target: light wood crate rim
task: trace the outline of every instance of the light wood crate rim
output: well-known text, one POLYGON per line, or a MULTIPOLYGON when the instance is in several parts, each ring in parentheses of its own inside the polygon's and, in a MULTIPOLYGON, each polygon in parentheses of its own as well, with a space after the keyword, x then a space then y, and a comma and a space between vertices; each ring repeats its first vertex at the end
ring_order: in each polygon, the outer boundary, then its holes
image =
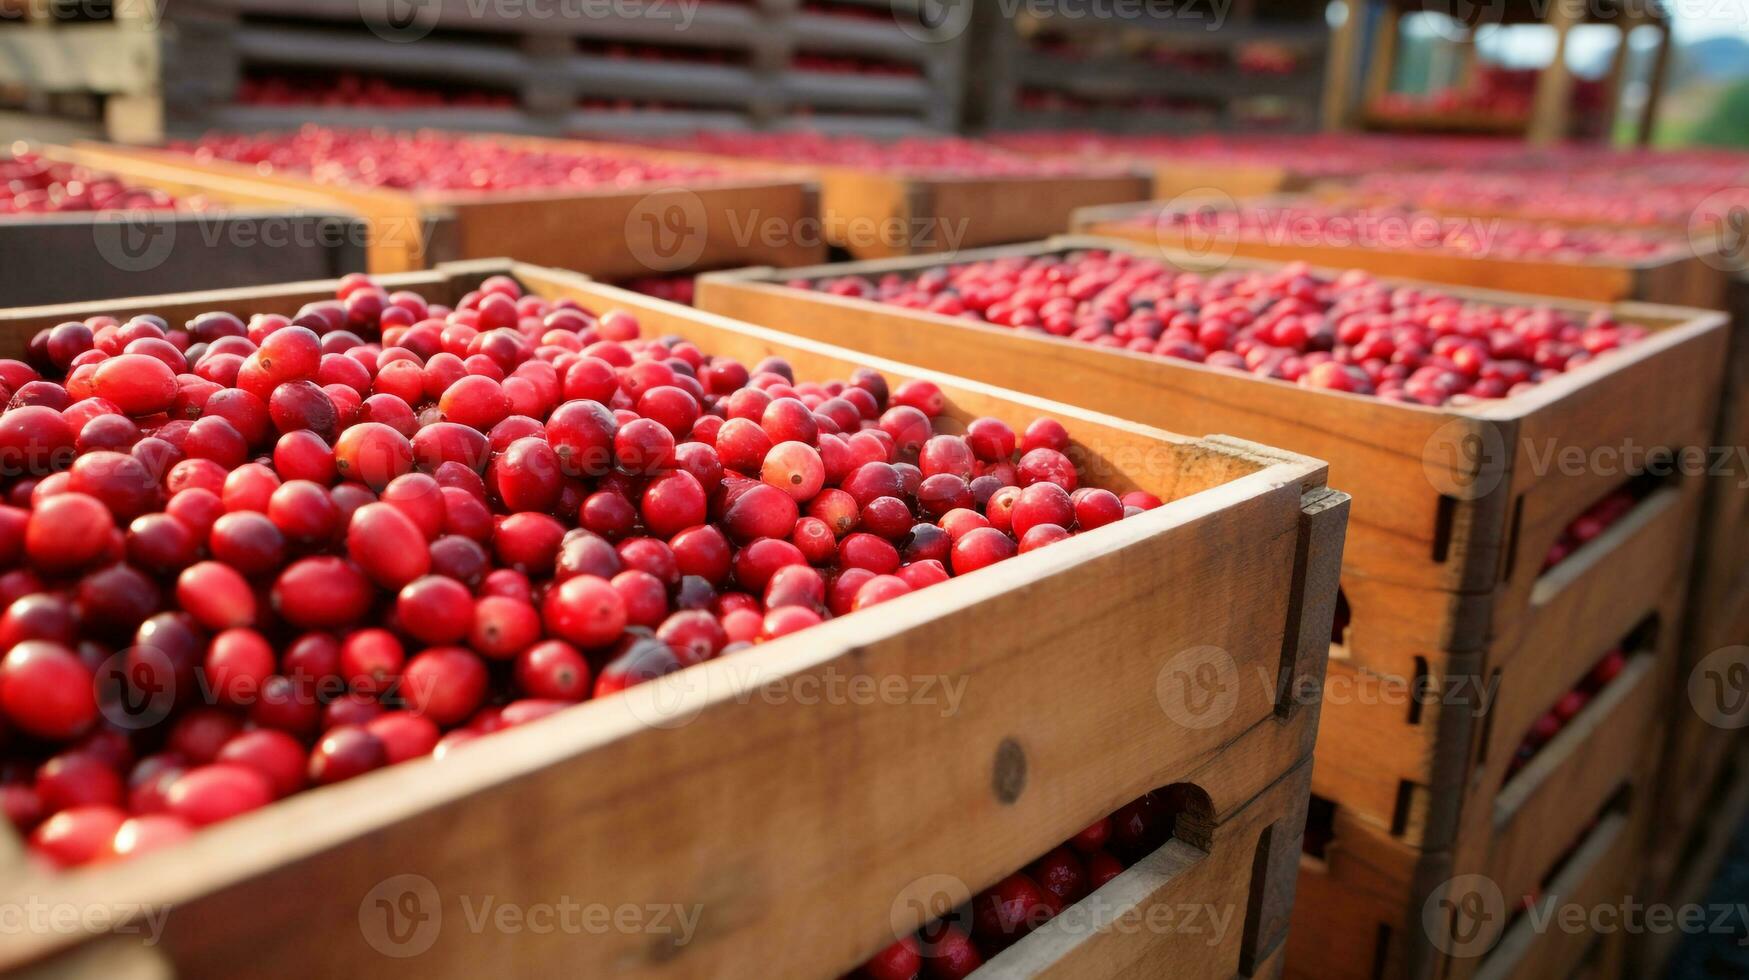
MULTIPOLYGON (((1382 283, 1440 291, 1467 300, 1503 306, 1528 304, 1579 313, 1607 310, 1628 321, 1654 328, 1650 337, 1540 383, 1522 394, 1470 405, 1434 407, 1405 402, 1389 403, 1393 408, 1426 416, 1505 422, 1528 416, 1614 372, 1617 364, 1652 356, 1702 334, 1726 330, 1730 317, 1724 312, 1630 301, 1603 303, 1505 292, 1393 277, 1373 276, 1382 283)), ((1185 271, 1211 271, 1196 256, 1167 249, 1145 251, 1129 240, 1065 234, 1037 242, 965 250, 950 254, 934 254, 782 269, 762 267, 703 273, 699 282, 797 297, 828 306, 907 318, 932 326, 961 328, 1014 338, 1016 331, 963 317, 954 317, 869 300, 794 289, 785 284, 792 280, 861 276, 876 278, 885 273, 910 273, 992 259, 1050 255, 1077 250, 1119 251, 1160 260, 1185 271)), ((1193 362, 1113 348, 1103 352, 1240 382, 1263 384, 1312 396, 1379 404, 1373 396, 1305 387, 1284 380, 1259 377, 1193 362)), ((1234 258, 1220 263, 1223 270, 1279 269, 1285 262, 1234 258)), ((1087 344, 1039 333, 1027 333, 1024 339, 1081 348, 1087 344)), ((1312 265, 1311 271, 1333 277, 1341 271, 1312 265)))
MULTIPOLYGON (((44 146, 42 150, 91 167, 120 166, 129 160, 166 169, 176 176, 198 175, 243 183, 346 196, 351 200, 437 209, 498 204, 627 199, 667 193, 705 193, 758 191, 800 187, 794 175, 769 173, 764 176, 740 174, 661 181, 625 186, 603 186, 583 188, 546 188, 514 191, 418 190, 361 187, 350 183, 325 184, 300 171, 261 172, 248 165, 226 160, 207 160, 155 147, 125 146, 86 140, 63 147, 44 146)), ((487 139, 500 144, 516 144, 529 138, 498 136, 494 134, 451 134, 462 138, 487 139)), ((576 152, 606 152, 587 149, 593 144, 577 143, 576 152)))
MULTIPOLYGON (((460 751, 450 758, 417 760, 277 801, 274 805, 211 828, 178 846, 128 862, 48 876, 32 871, 8 881, 0 891, 0 901, 46 895, 82 907, 111 905, 117 896, 146 896, 171 906, 244 882, 478 792, 524 780, 555 764, 661 728, 649 722, 725 705, 769 682, 833 662, 962 609, 1212 515, 1231 505, 1295 488, 1320 508, 1345 506, 1346 495, 1322 488, 1324 464, 1305 457, 1222 437, 1192 439, 1138 424, 837 348, 600 284, 582 275, 499 259, 444 264, 433 270, 372 277, 386 288, 436 287, 454 278, 502 273, 580 289, 600 298, 663 311, 797 350, 856 360, 886 374, 934 379, 946 389, 1000 399, 1048 414, 1137 433, 1191 452, 1230 458, 1252 471, 1224 483, 1188 494, 1147 513, 935 587, 925 593, 886 604, 878 615, 840 617, 737 658, 719 659, 519 727, 495 733, 492 752, 460 751), (442 779, 427 778, 440 765, 442 779)), ((290 303, 332 294, 333 280, 0 310, 0 332, 98 314, 225 308, 228 303, 285 296, 290 303)), ((0 970, 18 968, 99 939, 119 922, 62 933, 22 933, 0 947, 0 970)), ((1282 723, 1280 711, 1246 722, 1228 746, 1282 723)), ((1213 757, 1200 755, 1181 760, 1184 772, 1201 772, 1213 757)), ((1283 760, 1283 773, 1303 760, 1283 760)))
MULTIPOLYGON (((1317 246, 1321 248, 1335 248, 1359 254, 1373 252, 1424 256, 1460 263, 1480 261, 1537 265, 1575 265, 1603 270, 1649 271, 1684 262, 1716 256, 1723 244, 1717 241, 1699 243, 1666 227, 1653 225, 1633 230, 1642 235, 1663 239, 1684 246, 1662 255, 1619 260, 1589 256, 1577 258, 1547 258, 1465 254, 1434 249, 1386 248, 1361 244, 1317 246)), ((1231 204, 1239 208, 1287 208, 1303 203, 1342 206, 1316 196, 1300 194, 1279 194, 1237 197, 1210 194, 1204 195, 1181 195, 1171 199, 1076 208, 1071 217, 1071 234, 1149 243, 1122 222, 1139 215, 1194 208, 1201 203, 1231 204)), ((1462 214, 1414 207, 1413 215, 1454 220, 1491 221, 1514 221, 1527 224, 1559 224, 1532 217, 1462 214)), ((1273 248, 1289 248, 1293 246, 1241 238, 1233 240, 1241 246, 1256 245, 1273 248)), ((1563 225, 1573 230, 1616 231, 1631 230, 1604 225, 1563 225)), ((1184 252, 1179 244, 1162 240, 1152 243, 1164 252, 1184 252)), ((1355 202, 1356 207, 1376 206, 1355 202)))
MULTIPOLYGON (((1127 162, 1102 166, 1088 164, 1087 169, 1057 174, 1008 174, 984 175, 937 173, 840 164, 780 161, 763 158, 606 140, 584 140, 531 137, 536 145, 591 146, 609 152, 625 151, 661 154, 660 159, 718 165, 727 169, 751 169, 815 179, 854 179, 885 178, 905 185, 921 187, 973 187, 993 185, 1005 186, 1057 182, 1146 181, 1150 175, 1144 169, 1127 162)), ((1016 153, 996 145, 1003 152, 1016 153)))

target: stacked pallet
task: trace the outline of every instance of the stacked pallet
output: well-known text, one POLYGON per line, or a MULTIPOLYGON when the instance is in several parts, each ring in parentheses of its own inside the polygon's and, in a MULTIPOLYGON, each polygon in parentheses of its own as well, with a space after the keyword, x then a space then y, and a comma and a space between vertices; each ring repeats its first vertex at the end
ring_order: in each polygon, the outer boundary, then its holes
POLYGON ((889 133, 952 128, 958 124, 964 33, 926 24, 914 4, 876 5, 854 0, 677 3, 672 0, 635 0, 614 4, 481 5, 452 0, 399 7, 388 0, 190 0, 169 5, 130 0, 112 22, 5 32, 0 80, 46 90, 91 91, 111 98, 110 138, 143 143, 215 129, 283 129, 307 122, 336 126, 393 125, 545 135, 585 132, 674 133, 703 128, 809 127, 889 133))
POLYGON ((1022 128, 1089 128, 1126 134, 1190 129, 1305 131, 1316 129, 1329 40, 1323 4, 1239 4, 1207 7, 1177 6, 1155 12, 1146 5, 1128 16, 1095 16, 1080 3, 1025 6, 1015 17, 991 15, 980 26, 986 70, 978 80, 980 124, 994 132, 1022 128))

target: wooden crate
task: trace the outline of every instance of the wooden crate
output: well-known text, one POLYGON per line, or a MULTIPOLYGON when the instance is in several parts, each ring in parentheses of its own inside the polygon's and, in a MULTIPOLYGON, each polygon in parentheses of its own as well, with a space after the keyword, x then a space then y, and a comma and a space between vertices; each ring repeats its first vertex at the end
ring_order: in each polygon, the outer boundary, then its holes
MULTIPOLYGON (((1159 201, 1084 209, 1073 215, 1073 232, 1118 239, 1175 252, 1192 251, 1213 256, 1231 255, 1282 262, 1301 261, 1332 268, 1360 268, 1380 275, 1488 289, 1607 303, 1630 300, 1718 309, 1722 307, 1727 279, 1713 254, 1718 246, 1692 242, 1688 235, 1668 235, 1674 250, 1669 255, 1633 261, 1534 259, 1487 255, 1475 256, 1429 249, 1389 249, 1364 245, 1308 244, 1225 237, 1197 240, 1180 229, 1135 221, 1164 207, 1159 201)), ((1320 203, 1317 198, 1298 198, 1283 195, 1235 201, 1213 198, 1172 201, 1173 207, 1188 211, 1202 204, 1220 208, 1291 208, 1298 201, 1320 203)))
MULTIPOLYGON (((851 614, 736 657, 724 658, 495 736, 490 749, 408 763, 303 794, 203 832, 185 845, 125 863, 48 876, 27 869, 0 883, 0 902, 101 910, 138 902, 167 916, 162 943, 149 952, 184 977, 232 976, 243 962, 255 976, 476 976, 481 969, 663 976, 829 976, 849 969, 927 916, 901 902, 918 882, 941 875, 978 890, 1146 790, 1181 782, 1200 789, 1217 841, 1197 866, 1225 877, 1221 830, 1254 819, 1245 806, 1302 765, 1315 737, 1317 701, 1299 697, 1321 678, 1348 500, 1325 487, 1322 463, 1231 439, 1194 439, 811 342, 590 282, 575 274, 498 260, 382 279, 449 304, 489 274, 509 272, 537 295, 635 311, 647 330, 748 362, 783 355, 801 377, 839 377, 867 365, 895 380, 929 376, 947 393, 949 425, 987 414, 1018 424, 1045 413, 1063 420, 1091 484, 1150 490, 1169 502, 1159 509, 885 605, 878 615, 851 614), (649 933, 471 930, 459 898, 524 906, 568 900, 584 907, 698 909, 697 935, 685 946, 649 933), (829 679, 867 676, 962 683, 963 701, 945 712, 939 698, 819 698, 829 679), (383 914, 423 895, 437 902, 445 922, 417 958, 400 959, 429 905, 391 922, 383 914), (1209 664, 1225 679, 1217 709, 1185 696, 1179 675, 1209 664), (1105 651, 1095 671, 1066 650, 1105 651)), ((81 316, 286 311, 333 294, 333 282, 9 311, 0 318, 6 353, 17 352, 36 329, 81 316)), ((105 925, 0 935, 0 966, 15 975, 140 948, 105 925)), ((1269 958, 1283 940, 1291 891, 1274 847, 1252 876, 1241 937, 1220 975, 1269 958)))
POLYGON ((916 177, 829 166, 818 171, 828 240, 860 259, 938 253, 1027 240, 1067 230, 1070 215, 1079 207, 1127 200, 1146 191, 1146 178, 1134 174, 1055 177, 916 177), (878 232, 889 224, 904 231, 900 241, 878 232))
MULTIPOLYGON (((65 157, 155 186, 201 185, 215 178, 334 201, 369 222, 371 272, 395 272, 422 268, 440 261, 505 255, 612 279, 697 268, 719 268, 755 262, 785 267, 823 260, 824 244, 793 233, 819 213, 816 188, 799 179, 735 174, 719 180, 623 189, 553 190, 488 194, 367 189, 321 184, 299 174, 259 174, 252 167, 227 161, 205 161, 162 150, 80 143, 62 152, 65 157), (759 232, 769 225, 788 233, 771 239, 759 232)), ((586 151, 591 144, 566 142, 572 151, 586 151)), ((504 143, 517 144, 517 137, 495 137, 504 143)), ((527 146, 552 145, 532 138, 527 146)))
MULTIPOLYGON (((1655 335, 1629 351, 1554 379, 1519 397, 1463 408, 1432 409, 1303 388, 1179 361, 1121 351, 785 286, 791 279, 920 271, 948 260, 923 258, 789 270, 747 270, 701 276, 697 297, 701 308, 893 356, 1005 378, 1016 388, 1056 395, 1118 414, 1173 422, 1192 429, 1229 430, 1315 454, 1366 487, 1350 530, 1343 590, 1353 614, 1342 656, 1354 667, 1402 678, 1418 673, 1411 656, 1515 648, 1537 631, 1544 610, 1579 593, 1642 592, 1624 582, 1612 588, 1609 569, 1577 556, 1547 583, 1538 573, 1549 547, 1569 521, 1626 478, 1609 472, 1563 473, 1549 462, 1548 448, 1578 449, 1590 460, 1600 447, 1703 445, 1710 432, 1710 413, 1725 338, 1720 314, 1628 303, 1615 306, 1617 314, 1655 328, 1655 335), (1623 394, 1644 389, 1670 393, 1652 403, 1623 394)), ((1699 482, 1678 480, 1678 502, 1659 494, 1629 537, 1668 540, 1668 554, 1687 554, 1688 502, 1699 482)), ((1109 241, 1063 238, 1042 243, 970 253, 953 261, 1113 246, 1109 241)), ((1450 290, 1480 300, 1509 302, 1525 298, 1474 290, 1450 290)), ((1608 643, 1619 637, 1602 634, 1572 638, 1608 643)))
MULTIPOLYGON (((1484 680, 1494 701, 1474 724, 1468 766, 1435 791, 1463 799, 1461 826, 1451 848, 1417 849, 1352 809, 1347 798, 1318 798, 1319 828, 1308 833, 1327 840, 1320 852, 1303 857, 1288 958, 1289 976, 1362 980, 1381 977, 1567 977, 1586 956, 1596 936, 1551 928, 1540 931, 1510 919, 1522 896, 1536 894, 1591 906, 1639 897, 1647 831, 1666 819, 1656 795, 1668 703, 1680 662, 1680 572, 1647 627, 1636 632, 1626 668, 1520 770, 1508 767, 1518 743, 1536 717, 1577 684, 1603 652, 1562 645, 1519 652, 1484 680), (1481 882, 1503 902, 1446 927, 1427 923, 1428 905, 1481 882), (1621 837, 1604 846, 1590 841, 1619 823, 1621 837), (1462 944, 1450 942, 1454 936, 1474 936, 1462 944), (1610 816, 1593 828, 1600 812, 1610 816)), ((1359 730, 1346 708, 1326 698, 1317 764, 1415 733, 1390 729, 1390 719, 1370 719, 1376 730, 1359 730), (1324 740, 1339 734, 1355 739, 1329 752, 1324 740)), ((1470 706, 1445 705, 1448 712, 1470 706)))
POLYGON ((152 211, 119 215, 67 214, 0 218, 0 252, 8 257, 0 266, 0 295, 12 302, 33 305, 148 294, 168 288, 183 291, 258 285, 266 283, 334 277, 365 270, 366 229, 358 220, 336 212, 243 210, 196 213, 152 211))
POLYGON ((957 252, 964 249, 1026 241, 1064 231, 1077 208, 1133 201, 1146 194, 1149 179, 1138 170, 1113 171, 1111 164, 1087 164, 1086 172, 1060 176, 1025 176, 965 177, 916 175, 842 166, 779 163, 712 153, 668 150, 665 158, 711 164, 728 169, 774 169, 818 183, 826 243, 863 260, 957 252))
MULTIPOLYGON (((1578 447, 1589 460, 1600 447, 1701 446, 1709 436, 1724 338, 1722 314, 1634 303, 1618 304, 1616 314, 1655 329, 1643 344, 1545 383, 1520 396, 1465 408, 1431 409, 1325 392, 1184 363, 783 286, 791 278, 917 270, 942 263, 919 259, 777 272, 750 270, 701 278, 699 306, 888 356, 976 372, 989 380, 1154 422, 1238 432, 1326 457, 1337 477, 1363 487, 1351 524, 1341 587, 1352 617, 1342 643, 1332 648, 1313 792, 1337 804, 1341 823, 1381 856, 1361 867, 1394 922, 1451 867, 1498 876, 1504 887, 1522 887, 1548 866, 1591 816, 1575 803, 1642 776, 1636 750, 1661 730, 1681 635, 1686 582, 1703 476, 1672 474, 1605 533, 1544 574, 1543 558, 1561 528, 1622 480, 1598 466, 1570 472, 1536 463, 1554 447, 1578 447), (1649 623, 1657 636, 1650 655, 1635 659, 1633 693, 1565 764, 1542 761, 1509 781, 1507 766, 1524 731, 1611 648, 1649 623), (1660 391, 1656 408, 1631 392, 1660 391), (1461 455, 1466 439, 1485 451, 1461 455)), ((1113 245, 1108 240, 1060 239, 1037 245, 973 254, 963 260, 1113 245)), ((1524 301, 1506 294, 1451 289, 1477 300, 1524 301)), ((1392 970, 1431 969, 1434 962, 1390 959, 1392 970)))

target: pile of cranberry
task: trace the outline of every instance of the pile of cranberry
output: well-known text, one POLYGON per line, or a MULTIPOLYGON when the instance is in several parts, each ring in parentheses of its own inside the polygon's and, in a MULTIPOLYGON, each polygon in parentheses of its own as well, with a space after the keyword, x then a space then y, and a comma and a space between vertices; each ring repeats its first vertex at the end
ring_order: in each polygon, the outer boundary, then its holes
POLYGON ((1431 406, 1511 395, 1647 335, 1646 328, 1616 322, 1603 310, 1584 320, 1559 310, 1524 306, 1502 307, 1467 301, 1434 289, 1387 285, 1356 269, 1328 278, 1297 262, 1271 270, 1192 273, 1128 253, 1080 249, 1060 254, 1009 257, 937 267, 914 275, 857 276, 791 280, 788 285, 1081 341, 1094 345, 1181 359, 1315 387, 1431 406))
POLYGON ((619 283, 620 287, 668 301, 689 305, 694 305, 696 281, 694 276, 689 274, 661 275, 639 277, 619 283))
POLYGON ((128 185, 124 180, 74 164, 47 160, 34 153, 22 152, 14 156, 0 157, 0 216, 8 215, 131 210, 152 210, 199 209, 204 203, 198 199, 179 201, 161 190, 128 185))
MULTIPOLYGON (((652 145, 708 154, 765 160, 782 163, 836 166, 927 176, 988 177, 1037 177, 1087 175, 1091 165, 1079 161, 1023 156, 981 141, 945 136, 916 136, 890 140, 801 130, 784 132, 703 131, 683 137, 647 141, 652 145)), ((1096 169, 1116 172, 1108 163, 1096 169)))
POLYGON ((1601 166, 1603 160, 1581 165, 1577 170, 1526 171, 1487 174, 1442 170, 1412 173, 1374 173, 1354 183, 1349 191, 1360 198, 1412 202, 1416 207, 1448 209, 1460 213, 1508 213, 1529 218, 1588 224, 1686 229, 1697 222, 1724 220, 1749 204, 1749 190, 1744 180, 1749 164, 1722 165, 1707 161, 1678 159, 1667 166, 1650 164, 1641 169, 1601 166))
POLYGON ((1169 841, 1173 820, 1167 801, 1160 793, 1150 793, 1103 817, 1028 866, 975 895, 969 904, 882 949, 853 975, 869 980, 959 980, 1093 892, 1169 841))
POLYGON ((1018 433, 992 417, 939 426, 944 394, 921 379, 896 387, 866 368, 844 382, 800 382, 778 357, 748 367, 677 338, 644 338, 633 314, 522 295, 514 280, 493 276, 451 309, 350 276, 334 298, 286 315, 205 313, 182 325, 148 315, 60 323, 29 340, 27 361, 0 360, 0 650, 0 806, 39 856, 63 868, 142 852, 312 785, 334 783, 400 760, 447 752, 463 742, 943 581, 1160 504, 1156 497, 1081 487, 1062 424, 1042 417, 1018 433))
POLYGON ((1448 167, 1456 159, 1477 167, 1524 154, 1524 142, 1489 138, 1340 133, 1300 134, 1291 135, 1262 133, 1173 136, 1154 134, 1117 134, 1082 130, 1035 130, 990 135, 990 141, 1001 147, 1027 153, 1068 154, 1108 160, 1128 158, 1208 166, 1279 167, 1303 175, 1333 178, 1377 171, 1384 161, 1395 167, 1448 167))
POLYGON ((521 191, 625 188, 657 183, 706 182, 723 177, 721 170, 705 165, 652 160, 636 156, 508 143, 492 138, 461 136, 433 131, 400 132, 338 129, 307 125, 292 133, 237 134, 213 133, 192 142, 170 143, 168 149, 204 160, 219 160, 250 165, 264 173, 299 173, 323 184, 428 191, 521 191))
POLYGON ((1623 487, 1612 491, 1600 499, 1579 516, 1573 519, 1549 549, 1541 570, 1545 572, 1568 559, 1580 548, 1594 540, 1623 518, 1638 504, 1640 497, 1633 487, 1623 487))
POLYGON ((354 72, 293 72, 250 70, 238 83, 236 101, 241 104, 275 106, 317 106, 384 109, 389 110, 438 107, 479 108, 485 107, 512 108, 518 104, 513 92, 474 88, 461 88, 407 81, 383 75, 364 75, 354 72))
POLYGON ((1523 737, 1508 765, 1508 779, 1525 765, 1581 712, 1600 691, 1621 674, 1627 663, 1626 654, 1619 648, 1611 650, 1599 660, 1575 688, 1561 696, 1552 707, 1535 721, 1523 737))
MULTIPOLYGON (((1316 245, 1434 251, 1467 257, 1515 260, 1580 261, 1605 260, 1627 262, 1692 255, 1688 237, 1605 227, 1570 227, 1539 221, 1475 218, 1430 213, 1404 205, 1346 205, 1309 199, 1287 203, 1243 203, 1236 207, 1178 207, 1161 211, 1147 210, 1127 219, 1130 225, 1163 233, 1203 236, 1189 241, 1228 240, 1283 245, 1316 245)), ((1174 239, 1162 238, 1161 244, 1174 245, 1174 239)))

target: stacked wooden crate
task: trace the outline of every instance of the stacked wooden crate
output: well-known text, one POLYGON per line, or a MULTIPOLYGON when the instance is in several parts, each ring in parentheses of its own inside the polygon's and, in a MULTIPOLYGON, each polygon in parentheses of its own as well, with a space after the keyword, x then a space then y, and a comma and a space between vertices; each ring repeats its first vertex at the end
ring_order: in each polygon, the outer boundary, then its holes
MULTIPOLYGON (((1544 559, 1569 523, 1634 474, 1599 462, 1624 445, 1677 453, 1709 442, 1726 339, 1722 314, 1633 303, 1614 305, 1614 316, 1655 330, 1643 343, 1508 398, 1462 407, 1428 408, 1311 389, 1217 369, 783 285, 798 279, 915 274, 945 262, 912 259, 803 270, 717 274, 701 279, 698 302, 704 308, 935 366, 953 364, 989 380, 1145 421, 1241 434, 1327 459, 1336 483, 1356 489, 1339 609, 1314 775, 1314 806, 1287 964, 1291 976, 1560 976, 1595 958, 1616 963, 1620 950, 1545 925, 1559 902, 1614 902, 1634 892, 1655 795, 1659 746, 1679 665, 1686 581, 1704 478, 1676 473, 1648 482, 1626 517, 1547 570, 1544 559), (1536 756, 1514 761, 1530 727, 1618 648, 1626 664, 1536 756), (1576 468, 1549 465, 1572 454, 1589 462, 1576 468)), ((1106 239, 1067 239, 956 256, 955 261, 1125 246, 1106 239)), ((1525 297, 1452 288, 1449 293, 1484 302, 1525 302, 1525 297)), ((1237 258, 1226 269, 1257 267, 1237 258)))

